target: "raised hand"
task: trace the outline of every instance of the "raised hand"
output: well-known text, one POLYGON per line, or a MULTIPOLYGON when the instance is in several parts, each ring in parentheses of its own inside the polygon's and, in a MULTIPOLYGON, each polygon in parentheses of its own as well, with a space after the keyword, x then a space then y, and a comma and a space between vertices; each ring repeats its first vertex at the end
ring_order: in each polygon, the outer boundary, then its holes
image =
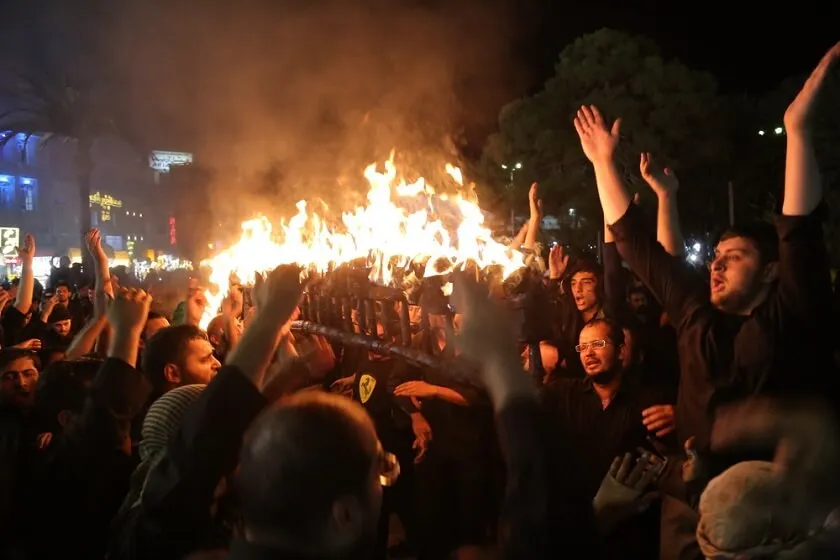
POLYGON ((826 76, 840 57, 840 42, 832 47, 823 57, 806 81, 803 87, 786 111, 784 117, 785 128, 789 131, 801 131, 810 128, 815 102, 823 86, 826 76))
POLYGON ((107 259, 104 251, 101 245, 101 231, 97 228, 92 228, 85 234, 85 241, 87 249, 92 256, 96 259, 107 259))
POLYGON ((612 159, 619 141, 619 136, 621 119, 616 119, 609 129, 606 122, 595 105, 587 106, 583 105, 578 111, 574 121, 575 128, 580 138, 583 150, 588 159, 593 163, 604 161, 612 159))
POLYGON ((551 279, 558 279, 562 278, 568 266, 569 260, 569 255, 566 255, 563 246, 559 244, 557 244, 550 249, 549 256, 549 275, 551 279))
POLYGON ((679 188, 679 182, 674 172, 668 168, 663 168, 658 165, 653 158, 650 153, 642 152, 640 158, 640 170, 642 177, 645 181, 658 196, 661 196, 675 193, 679 188))
POLYGON ((223 300, 221 306, 222 314, 228 317, 238 318, 242 313, 244 305, 244 298, 241 289, 237 286, 232 286, 229 291, 227 296, 223 300))
POLYGON ((114 300, 110 305, 107 311, 108 320, 113 325, 116 330, 133 331, 140 332, 144 328, 152 301, 152 297, 142 290, 122 288, 115 296, 114 300))
POLYGON ((254 293, 254 298, 258 312, 269 311, 278 316, 282 316, 284 320, 292 317, 301 301, 305 287, 305 283, 301 281, 301 268, 293 265, 281 265, 255 284, 254 293))
POLYGON ((186 324, 199 325, 208 305, 206 296, 203 290, 200 287, 199 289, 191 290, 185 304, 186 324))
POLYGON ((22 261, 31 261, 34 257, 36 248, 35 239, 32 234, 27 233, 24 237, 24 241, 23 245, 17 248, 18 255, 22 261))
POLYGON ((538 184, 535 181, 531 186, 529 190, 529 199, 530 217, 542 218, 542 202, 539 198, 538 184))

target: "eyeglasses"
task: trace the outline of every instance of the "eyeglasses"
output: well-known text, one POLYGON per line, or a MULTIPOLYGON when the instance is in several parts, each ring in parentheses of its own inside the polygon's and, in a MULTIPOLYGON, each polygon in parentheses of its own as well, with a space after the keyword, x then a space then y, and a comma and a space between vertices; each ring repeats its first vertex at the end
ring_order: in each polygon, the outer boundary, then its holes
POLYGON ((401 471, 399 462, 397 458, 394 454, 380 450, 379 457, 379 477, 381 485, 385 487, 389 487, 394 485, 399 477, 401 471))
POLYGON ((596 340, 576 345, 575 348, 576 352, 580 353, 589 349, 590 348, 603 348, 607 345, 608 341, 603 339, 599 340, 596 340))

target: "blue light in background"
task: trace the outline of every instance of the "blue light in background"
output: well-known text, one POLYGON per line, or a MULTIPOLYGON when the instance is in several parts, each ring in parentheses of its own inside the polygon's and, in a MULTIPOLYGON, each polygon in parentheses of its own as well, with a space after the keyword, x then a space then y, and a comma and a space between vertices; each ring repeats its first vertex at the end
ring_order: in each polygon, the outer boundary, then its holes
POLYGON ((29 178, 21 177, 21 179, 20 180, 22 185, 31 185, 33 182, 33 180, 29 178))

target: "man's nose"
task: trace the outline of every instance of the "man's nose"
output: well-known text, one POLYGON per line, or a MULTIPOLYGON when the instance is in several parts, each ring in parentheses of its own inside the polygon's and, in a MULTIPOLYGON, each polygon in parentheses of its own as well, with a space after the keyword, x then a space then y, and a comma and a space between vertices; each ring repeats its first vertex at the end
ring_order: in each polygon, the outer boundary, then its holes
POLYGON ((719 257, 713 260, 711 264, 711 270, 715 272, 721 272, 725 270, 725 258, 719 257))
POLYGON ((220 368, 221 366, 221 362, 220 364, 219 360, 214 357, 213 358, 212 368, 215 370, 220 368))

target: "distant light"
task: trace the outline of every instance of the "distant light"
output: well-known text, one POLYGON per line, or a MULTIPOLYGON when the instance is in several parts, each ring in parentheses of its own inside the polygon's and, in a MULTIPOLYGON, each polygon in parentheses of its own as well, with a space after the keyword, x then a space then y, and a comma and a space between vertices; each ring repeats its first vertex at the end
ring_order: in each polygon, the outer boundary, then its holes
POLYGON ((697 255, 692 253, 688 255, 688 260, 693 263, 697 261, 698 260, 698 256, 697 255))
POLYGON ((28 178, 23 178, 22 176, 21 180, 21 184, 24 185, 28 185, 32 184, 32 179, 28 178))
POLYGON ((758 133, 760 136, 764 136, 765 135, 765 131, 763 130, 759 130, 758 133))
POLYGON ((517 162, 515 165, 516 170, 517 169, 521 169, 522 168, 522 164, 521 162, 517 162))
POLYGON ((11 182, 11 176, 7 175, 0 175, 0 183, 7 183, 11 182))
POLYGON ((569 208, 569 212, 568 210, 570 216, 574 216, 575 214, 575 209, 573 208, 569 208))
POLYGON ((783 127, 777 127, 774 129, 774 133, 777 135, 781 135, 784 131, 783 127))
POLYGON ((695 252, 699 252, 701 250, 702 246, 699 242, 695 242, 692 247, 695 252))
POLYGON ((506 164, 502 164, 501 167, 503 169, 508 169, 508 166, 506 164))

